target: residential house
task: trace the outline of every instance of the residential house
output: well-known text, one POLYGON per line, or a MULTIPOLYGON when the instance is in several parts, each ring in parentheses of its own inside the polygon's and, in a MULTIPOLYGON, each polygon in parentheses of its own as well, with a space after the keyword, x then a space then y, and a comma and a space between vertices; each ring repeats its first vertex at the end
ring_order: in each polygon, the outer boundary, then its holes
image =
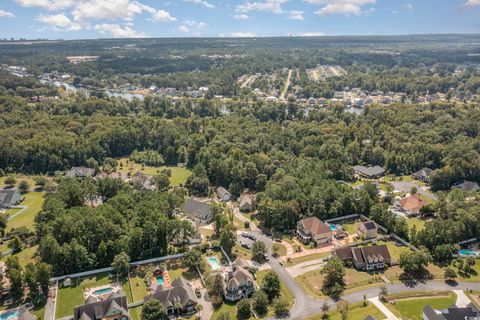
POLYGON ((152 181, 152 177, 141 172, 137 172, 131 176, 130 180, 134 187, 144 190, 155 190, 156 188, 152 181))
POLYGON ((475 306, 475 305, 471 303, 465 307, 461 308, 457 307, 458 306, 453 305, 446 309, 442 310, 435 310, 429 305, 425 306, 423 310, 422 316, 422 320, 452 320, 475 319, 480 319, 480 309, 475 306))
POLYGON ((85 302, 86 304, 75 307, 73 316, 74 320, 129 320, 131 318, 128 312, 128 308, 127 299, 124 293, 120 290, 112 293, 103 300, 98 299, 93 296, 89 296, 85 302))
POLYGON ((164 287, 160 285, 156 288, 155 292, 145 297, 144 300, 146 302, 152 299, 158 300, 165 308, 167 315, 189 315, 195 313, 198 302, 191 285, 181 276, 173 281, 170 287, 164 287))
POLYGON ((422 168, 422 169, 416 172, 411 176, 416 180, 422 181, 428 183, 430 178, 431 173, 432 175, 433 170, 429 168, 422 168))
POLYGON ((227 273, 225 281, 224 296, 226 301, 237 301, 244 298, 247 298, 252 295, 254 291, 258 288, 253 276, 248 270, 241 266, 243 262, 239 262, 234 264, 231 271, 227 273))
POLYGON ((115 172, 109 173, 101 172, 103 173, 99 173, 94 177, 95 181, 97 181, 105 179, 119 179, 123 181, 126 181, 128 178, 127 174, 123 172, 115 172))
POLYGON ((475 192, 480 190, 480 187, 478 183, 477 182, 465 181, 463 183, 459 183, 454 186, 456 188, 460 189, 464 191, 473 191, 475 192))
POLYGON ((216 193, 219 200, 223 202, 227 202, 230 201, 231 197, 231 195, 229 191, 222 187, 220 187, 216 189, 216 193))
POLYGON ((186 216, 192 220, 199 226, 209 224, 213 218, 213 214, 212 209, 210 204, 205 202, 200 201, 193 198, 189 198, 184 202, 183 206, 182 211, 186 216))
POLYGON ((370 239, 374 239, 377 237, 378 231, 378 227, 374 221, 368 221, 364 222, 360 222, 357 227, 357 234, 359 238, 367 240, 370 239))
POLYGON ((379 166, 370 167, 360 166, 362 165, 353 166, 356 176, 371 179, 377 179, 381 177, 385 174, 385 169, 379 166))
POLYGON ((408 216, 414 216, 419 215, 421 209, 429 204, 427 201, 423 200, 419 194, 415 194, 408 197, 406 197, 395 202, 394 206, 394 210, 395 209, 404 213, 408 216))
POLYGON ((0 189, 0 209, 7 209, 18 204, 21 200, 21 196, 19 192, 15 190, 11 189, 0 189))
POLYGON ((344 98, 345 93, 342 91, 335 91, 333 97, 334 99, 338 99, 340 100, 344 98))
POLYGON ((304 244, 313 243, 318 246, 321 245, 331 243, 333 239, 333 232, 327 224, 323 222, 319 219, 315 217, 311 217, 300 220, 297 224, 297 236, 304 244))
POLYGON ((326 106, 328 102, 326 98, 322 97, 318 99, 318 102, 320 106, 326 106))
POLYGON ((352 262, 355 268, 359 270, 369 271, 373 270, 382 269, 391 264, 391 257, 388 249, 386 245, 371 245, 373 246, 351 248, 353 247, 345 247, 336 249, 332 254, 336 256, 340 259, 345 262, 352 262))
POLYGON ((240 196, 239 201, 239 207, 240 211, 245 212, 250 212, 254 210, 255 210, 255 202, 256 198, 254 194, 244 193, 243 192, 240 196))
POLYGON ((74 167, 65 173, 65 177, 71 178, 75 178, 84 179, 89 177, 93 177, 95 173, 95 169, 91 168, 83 167, 74 167))

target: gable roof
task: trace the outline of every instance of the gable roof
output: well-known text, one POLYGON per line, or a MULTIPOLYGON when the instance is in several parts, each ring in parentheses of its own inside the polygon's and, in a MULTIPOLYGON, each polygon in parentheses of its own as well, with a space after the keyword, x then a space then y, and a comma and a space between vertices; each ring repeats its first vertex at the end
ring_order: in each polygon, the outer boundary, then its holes
POLYGON ((182 209, 183 213, 191 217, 198 218, 204 220, 208 220, 212 218, 211 206, 207 203, 202 202, 191 198, 190 198, 185 201, 185 202, 182 209))
POLYGON ((367 167, 359 165, 355 166, 354 167, 354 171, 355 171, 368 176, 374 176, 379 175, 385 173, 385 169, 379 166, 367 167))
POLYGON ((428 205, 428 202, 422 199, 421 198, 419 194, 415 194, 408 197, 399 200, 400 205, 405 209, 412 212, 419 213, 421 208, 422 208, 427 205, 428 205))
POLYGON ((442 310, 438 312, 433 309, 430 305, 425 306, 423 310, 424 317, 427 320, 447 320, 470 319, 475 319, 480 317, 480 311, 474 304, 470 303, 467 307, 460 308, 454 305, 450 306, 448 309, 442 310))
POLYGON ((255 201, 255 196, 254 194, 242 193, 240 196, 239 203, 239 207, 244 207, 242 206, 248 205, 253 206, 255 201))
POLYGON ((391 257, 388 249, 386 245, 372 245, 372 246, 352 248, 352 252, 353 258, 355 264, 361 263, 366 264, 370 264, 382 261, 390 261, 391 257))
POLYGON ((78 306, 74 308, 74 320, 92 320, 99 319, 113 312, 117 314, 121 314, 129 317, 128 310, 127 298, 124 294, 116 295, 112 294, 104 300, 94 301, 91 299, 87 299, 86 304, 78 306))
POLYGON ((465 182, 458 184, 454 187, 456 187, 460 189, 467 191, 479 191, 480 189, 480 187, 477 182, 465 181, 465 182))
POLYGON ((331 232, 331 230, 329 226, 316 217, 310 217, 308 218, 302 219, 300 222, 304 229, 309 231, 310 232, 314 235, 318 235, 326 233, 331 232))
POLYGON ((149 295, 144 298, 144 301, 148 301, 152 299, 155 299, 161 302, 166 308, 175 306, 178 303, 182 305, 182 308, 190 304, 197 304, 198 302, 196 297, 190 285, 182 276, 173 281, 171 287, 167 288, 161 287, 163 286, 158 286, 156 291, 152 294, 149 295))
POLYGON ((217 195, 219 198, 223 198, 225 196, 229 196, 231 195, 229 191, 222 187, 218 187, 216 191, 217 195))
POLYGON ((0 204, 12 204, 12 199, 16 198, 15 197, 16 194, 17 196, 17 198, 21 196, 20 195, 18 191, 10 189, 0 189, 0 204))
POLYGON ((433 171, 432 169, 425 167, 414 173, 414 175, 420 175, 426 177, 428 177, 433 171))

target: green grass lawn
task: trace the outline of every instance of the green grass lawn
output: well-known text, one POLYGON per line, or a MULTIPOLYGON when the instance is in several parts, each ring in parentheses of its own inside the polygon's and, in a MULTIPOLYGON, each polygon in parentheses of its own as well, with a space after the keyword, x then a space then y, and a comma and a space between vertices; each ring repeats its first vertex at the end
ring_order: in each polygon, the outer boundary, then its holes
MULTIPOLYGON (((7 233, 13 229, 23 226, 33 230, 34 224, 34 219, 37 213, 41 210, 44 199, 44 192, 29 192, 23 195, 24 199, 20 205, 28 207, 26 209, 12 219, 7 223, 7 233)), ((15 212, 8 212, 12 216, 15 212)), ((17 208, 12 210, 18 210, 17 208)))
POLYGON ((99 274, 98 275, 87 278, 73 279, 73 286, 64 288, 62 287, 59 288, 58 293, 56 307, 56 318, 61 318, 66 316, 73 315, 73 308, 84 303, 83 289, 97 287, 111 283, 107 273, 99 274))
POLYGON ((469 292, 465 291, 465 293, 470 299, 477 307, 480 307, 480 291, 475 291, 469 292))
MULTIPOLYGON (((39 176, 32 176, 20 174, 11 174, 15 177, 16 181, 16 186, 18 186, 20 182, 24 180, 27 181, 31 188, 34 188, 35 186, 35 181, 34 179, 39 176)), ((5 187, 5 183, 4 182, 7 176, 10 176, 8 175, 7 175, 3 177, 0 177, 0 186, 1 188, 5 187)), ((50 179, 52 178, 50 177, 46 177, 50 179)))
POLYGON ((349 235, 355 235, 356 233, 357 227, 356 222, 350 222, 352 223, 347 223, 341 224, 341 228, 342 227, 346 230, 349 235))
POLYGON ((292 259, 284 264, 284 267, 290 267, 296 265, 300 263, 306 262, 323 258, 327 257, 331 254, 327 252, 325 253, 316 253, 299 257, 297 258, 292 259))
MULTIPOLYGON (((357 302, 359 303, 349 304, 349 311, 347 320, 364 320, 368 315, 372 315, 376 319, 384 319, 385 315, 376 307, 371 303, 367 301, 367 306, 363 306, 363 302, 357 302)), ((342 320, 339 310, 333 310, 335 311, 330 311, 329 316, 329 320, 342 320)), ((307 320, 317 320, 321 319, 321 314, 311 317, 305 319, 307 320)))
POLYGON ((148 295, 147 287, 143 278, 137 275, 135 276, 130 278, 130 284, 132 291, 133 295, 132 299, 134 300, 132 301, 137 301, 141 300, 147 295, 148 295))
POLYGON ((117 159, 118 164, 123 163, 123 167, 118 166, 117 169, 118 171, 127 173, 129 172, 134 173, 139 171, 145 174, 153 176, 157 174, 164 169, 170 169, 172 174, 170 180, 171 185, 175 186, 182 185, 186 182, 186 179, 193 173, 186 168, 182 168, 175 166, 162 166, 160 167, 144 166, 143 171, 141 164, 138 164, 132 161, 128 161, 127 165, 128 156, 120 159, 117 159))
POLYGON ((406 320, 421 320, 423 308, 428 304, 434 309, 443 309, 447 308, 456 302, 456 296, 453 292, 435 293, 443 295, 436 296, 432 293, 422 293, 426 296, 419 296, 422 294, 417 292, 412 294, 403 294, 399 296, 395 296, 396 295, 389 296, 389 300, 393 299, 396 304, 387 303, 385 304, 396 316, 406 320))
POLYGON ((287 250, 285 246, 279 243, 274 243, 272 246, 272 253, 273 251, 273 247, 274 245, 277 249, 278 247, 277 255, 280 256, 285 256, 287 254, 287 250))
POLYGON ((424 220, 417 218, 407 218, 406 221, 409 228, 410 230, 414 225, 416 228, 417 232, 423 229, 425 225, 425 220, 424 220))
POLYGON ((141 318, 142 306, 140 306, 133 308, 129 308, 129 312, 132 318, 132 320, 141 320, 141 318))
POLYGON ((134 302, 132 292, 129 281, 125 281, 122 286, 124 292, 127 297, 127 302, 130 303, 134 302))
MULTIPOLYGON (((38 245, 26 248, 19 252, 13 255, 19 259, 19 262, 21 266, 25 267, 28 263, 33 262, 31 263, 35 262, 35 254, 37 250, 38 246, 38 245)), ((11 255, 6 255, 8 256, 4 256, 1 260, 6 261, 11 255)))

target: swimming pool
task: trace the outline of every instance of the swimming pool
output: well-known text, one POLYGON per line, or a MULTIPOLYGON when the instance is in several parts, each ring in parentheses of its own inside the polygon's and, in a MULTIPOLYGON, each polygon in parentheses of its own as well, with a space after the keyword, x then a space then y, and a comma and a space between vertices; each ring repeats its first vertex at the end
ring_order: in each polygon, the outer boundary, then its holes
POLYGON ((165 279, 164 281, 163 275, 158 275, 160 276, 156 276, 157 285, 162 285, 162 287, 165 283, 165 279))
POLYGON ((19 318, 21 313, 19 310, 14 310, 16 311, 7 311, 0 314, 0 320, 14 320, 19 318))
POLYGON ((459 250, 459 254, 461 255, 470 256, 475 256, 480 254, 479 252, 471 249, 461 249, 463 250, 459 250))
POLYGON ((98 289, 92 292, 93 296, 94 295, 100 296, 108 293, 110 293, 114 290, 110 287, 106 288, 98 289))
POLYGON ((209 257, 207 260, 209 264, 212 269, 213 270, 217 270, 221 268, 221 265, 217 257, 213 256, 214 257, 209 257))
POLYGON ((330 224, 329 226, 331 231, 336 231, 338 228, 338 226, 333 224, 330 224))

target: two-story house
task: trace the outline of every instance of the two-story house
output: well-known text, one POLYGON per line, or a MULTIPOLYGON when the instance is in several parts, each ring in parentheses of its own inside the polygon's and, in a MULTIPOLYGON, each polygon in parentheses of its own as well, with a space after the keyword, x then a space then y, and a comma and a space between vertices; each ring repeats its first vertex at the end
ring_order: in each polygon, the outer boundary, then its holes
POLYGON ((225 279, 224 296, 226 301, 237 301, 241 299, 247 298, 253 294, 258 287, 255 281, 253 275, 249 271, 237 264, 235 264, 231 271, 227 272, 225 279))
POLYGON ((311 217, 300 220, 297 224, 297 236, 300 241, 305 244, 313 243, 317 246, 327 244, 332 242, 334 236, 332 231, 329 225, 323 222, 316 217, 311 217))
POLYGON ((190 284, 182 277, 176 279, 172 282, 170 287, 164 287, 160 285, 157 287, 155 292, 145 297, 144 300, 146 302, 152 299, 158 300, 165 308, 167 315, 189 315, 195 313, 198 301, 190 284))
POLYGON ((382 269, 390 265, 392 260, 388 249, 386 245, 371 245, 373 246, 351 248, 353 247, 346 247, 335 249, 333 255, 337 256, 341 260, 345 262, 351 262, 357 270, 361 270, 368 271, 382 269))
POLYGON ((84 305, 81 305, 74 308, 74 320, 130 320, 131 318, 128 312, 128 307, 126 295, 121 291, 110 293, 110 295, 101 301, 93 296, 91 296, 86 300, 84 305))
POLYGON ((378 228, 375 222, 373 221, 367 221, 365 222, 360 222, 357 227, 357 234, 359 238, 367 240, 370 239, 375 239, 377 236, 378 232, 378 228))

